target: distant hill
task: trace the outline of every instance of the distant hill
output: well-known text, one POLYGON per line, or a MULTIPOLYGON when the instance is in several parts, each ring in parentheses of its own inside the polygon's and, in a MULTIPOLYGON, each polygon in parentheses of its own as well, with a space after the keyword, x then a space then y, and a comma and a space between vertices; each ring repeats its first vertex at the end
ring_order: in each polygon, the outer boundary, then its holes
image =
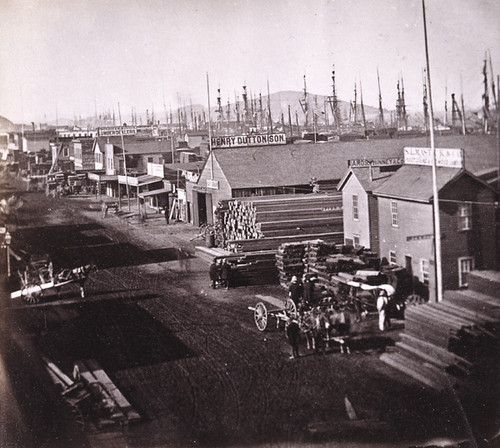
POLYGON ((0 132, 13 132, 18 130, 18 126, 16 125, 6 118, 2 116, 0 116, 0 132))

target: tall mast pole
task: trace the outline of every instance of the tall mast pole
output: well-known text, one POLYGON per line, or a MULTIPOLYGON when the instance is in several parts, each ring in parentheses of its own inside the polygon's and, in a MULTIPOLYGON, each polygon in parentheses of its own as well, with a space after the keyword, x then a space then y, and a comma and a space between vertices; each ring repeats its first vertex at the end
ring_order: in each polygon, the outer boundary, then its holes
POLYGON ((364 106, 362 88, 362 84, 360 79, 360 94, 361 110, 363 122, 365 137, 368 138, 367 126, 365 113, 364 106))
POLYGON ((384 130, 385 126, 384 114, 383 110, 382 99, 380 83, 380 80, 378 66, 377 68, 377 79, 378 83, 379 99, 379 115, 380 125, 384 130))
POLYGON ((207 87, 208 109, 208 119, 209 141, 209 148, 210 170, 210 174, 212 180, 213 178, 213 163, 212 144, 212 140, 211 121, 210 100, 210 99, 209 76, 207 71, 207 87))
POLYGON ((443 299, 442 282, 441 247, 440 221, 439 208, 439 201, 437 185, 437 157, 434 139, 433 112, 433 108, 431 88, 431 80, 429 58, 425 9, 425 0, 422 1, 424 32, 425 47, 427 74, 429 98, 429 119, 430 137, 432 156, 432 174, 434 225, 434 238, 435 260, 436 286, 436 301, 440 303, 443 299))
MULTIPOLYGON (((128 181, 128 177, 126 159, 125 148, 123 134, 123 124, 121 116, 120 104, 118 101, 118 108, 120 123, 120 133, 122 148, 122 152, 124 163, 124 168, 126 184, 126 188, 128 203, 128 210, 130 213, 130 198, 128 181)), ((118 185, 118 193, 120 197, 120 188, 118 185)))
POLYGON ((268 118, 269 122, 268 129, 268 134, 271 133, 272 133, 272 124, 271 105, 270 95, 269 84, 269 79, 267 79, 267 85, 268 103, 268 118))

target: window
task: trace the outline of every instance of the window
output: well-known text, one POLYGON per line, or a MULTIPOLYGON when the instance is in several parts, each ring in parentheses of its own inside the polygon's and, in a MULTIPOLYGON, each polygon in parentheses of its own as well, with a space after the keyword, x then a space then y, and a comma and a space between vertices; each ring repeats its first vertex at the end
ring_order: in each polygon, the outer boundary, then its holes
POLYGON ((425 285, 429 285, 429 260, 425 259, 421 259, 421 280, 425 285))
POLYGON ((394 227, 398 227, 398 213, 397 202, 392 200, 390 205, 391 207, 391 214, 392 226, 394 227))
POLYGON ((352 201, 353 219, 355 220, 359 220, 359 212, 358 199, 358 195, 353 195, 352 197, 352 201))
POLYGON ((69 157, 69 149, 68 147, 64 147, 63 150, 63 157, 69 157))
POLYGON ((474 257, 461 257, 458 259, 459 277, 459 287, 464 287, 468 286, 467 274, 474 269, 474 257))
POLYGON ((459 205, 458 216, 458 231, 464 231, 472 229, 472 204, 468 203, 464 203, 459 205))
POLYGON ((359 246, 360 244, 360 236, 358 235, 353 235, 353 240, 354 246, 359 246))
POLYGON ((393 250, 389 251, 389 261, 390 265, 396 265, 396 251, 391 251, 393 250))

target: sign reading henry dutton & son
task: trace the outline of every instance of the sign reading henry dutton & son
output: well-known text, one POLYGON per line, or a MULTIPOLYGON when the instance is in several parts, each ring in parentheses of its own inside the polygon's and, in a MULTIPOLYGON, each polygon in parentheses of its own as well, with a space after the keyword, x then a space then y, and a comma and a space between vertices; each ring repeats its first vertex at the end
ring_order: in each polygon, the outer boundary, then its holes
POLYGON ((211 144, 212 148, 225 148, 236 147, 259 146, 265 145, 286 144, 286 138, 285 134, 272 134, 267 135, 254 135, 232 136, 211 137, 211 144))
MULTIPOLYGON (((436 166, 441 167, 464 168, 464 157, 462 149, 458 149, 436 148, 436 166)), ((431 148, 404 147, 404 160, 405 164, 418 165, 423 165, 432 166, 433 155, 431 148)))

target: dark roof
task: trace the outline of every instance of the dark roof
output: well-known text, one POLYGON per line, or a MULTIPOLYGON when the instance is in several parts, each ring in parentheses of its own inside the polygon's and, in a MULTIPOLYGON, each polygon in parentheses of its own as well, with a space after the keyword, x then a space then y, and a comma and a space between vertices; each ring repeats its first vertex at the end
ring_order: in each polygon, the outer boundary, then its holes
MULTIPOLYGON (((374 195, 381 196, 427 202, 431 200, 433 196, 432 169, 430 166, 413 165, 404 165, 388 179, 373 190, 374 195)), ((473 176, 465 170, 456 168, 437 167, 437 186, 438 192, 453 180, 464 174, 473 176)))
MULTIPOLYGON (((312 176, 319 181, 338 181, 346 174, 349 159, 403 157, 404 147, 430 147, 429 137, 424 136, 403 138, 368 140, 359 140, 348 142, 330 142, 272 146, 220 149, 212 150, 232 188, 250 188, 260 186, 287 186, 308 184, 312 176)), ((493 166, 497 166, 496 137, 488 135, 450 135, 446 136, 436 136, 435 146, 439 148, 463 148, 465 153, 465 166, 471 173, 493 166)))
POLYGON ((373 168, 372 171, 372 176, 370 180, 370 171, 369 167, 359 167, 357 168, 350 168, 344 177, 339 183, 337 187, 338 190, 341 190, 350 177, 353 175, 357 178, 363 188, 367 192, 371 192, 379 186, 389 178, 395 172, 385 173, 380 173, 379 169, 373 168))
MULTIPOLYGON (((169 139, 150 138, 146 139, 137 138, 134 136, 124 136, 124 142, 125 152, 127 155, 136 154, 146 154, 165 153, 171 151, 171 144, 169 139)), ((114 153, 117 155, 121 155, 122 151, 122 146, 121 137, 111 136, 113 137, 98 137, 96 138, 99 143, 99 147, 104 151, 105 144, 109 143, 114 145, 114 153)))

